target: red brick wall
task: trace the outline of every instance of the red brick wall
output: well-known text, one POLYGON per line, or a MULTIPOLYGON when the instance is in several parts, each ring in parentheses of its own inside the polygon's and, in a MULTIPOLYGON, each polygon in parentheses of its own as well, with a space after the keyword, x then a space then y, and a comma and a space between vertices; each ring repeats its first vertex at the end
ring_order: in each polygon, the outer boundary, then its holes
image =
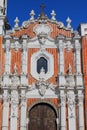
MULTIPOLYGON (((85 117, 87 114, 86 115, 87 111, 87 37, 85 36, 83 37, 82 38, 82 49, 83 63, 83 69, 84 79, 85 93, 85 117)), ((87 130, 87 118, 85 122, 86 122, 85 125, 86 123, 86 128, 87 130)))
POLYGON ((40 99, 36 98, 38 99, 34 98, 30 98, 32 99, 28 99, 27 102, 27 106, 28 108, 32 106, 34 104, 38 102, 44 102, 42 101, 49 103, 53 103, 56 108, 58 109, 58 99, 57 98, 53 98, 42 100, 44 99, 40 99))

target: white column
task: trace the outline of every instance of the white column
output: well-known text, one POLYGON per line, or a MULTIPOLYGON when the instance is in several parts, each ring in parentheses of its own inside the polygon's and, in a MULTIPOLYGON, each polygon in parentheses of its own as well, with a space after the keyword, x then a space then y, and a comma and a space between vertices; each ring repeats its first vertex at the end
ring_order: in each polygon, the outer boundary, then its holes
POLYGON ((62 73, 63 75, 64 71, 64 45, 63 40, 59 40, 59 73, 62 73))
POLYGON ((64 69, 64 37, 63 36, 59 36, 58 39, 58 46, 59 54, 59 58, 58 56, 59 60, 58 59, 59 63, 59 82, 58 80, 59 86, 65 86, 65 82, 64 69))
POLYGON ((81 52, 80 54, 81 48, 80 47, 78 48, 76 48, 76 71, 77 73, 81 73, 81 52))
POLYGON ((10 61, 11 57, 10 46, 11 43, 10 42, 11 37, 7 35, 8 36, 5 36, 6 41, 5 44, 5 71, 6 73, 10 73, 10 61))
POLYGON ((2 130, 8 130, 9 116, 9 103, 8 90, 4 90, 3 97, 3 115, 2 126, 2 130))
POLYGON ((79 124, 78 128, 80 128, 77 130, 84 130, 85 129, 84 124, 84 108, 83 105, 84 107, 83 103, 84 95, 83 97, 83 92, 82 91, 84 90, 78 90, 78 120, 79 124))
POLYGON ((75 56, 76 68, 76 73, 82 74, 81 73, 81 46, 79 40, 80 39, 75 39, 75 56))
POLYGON ((27 60, 28 62, 27 55, 27 35, 23 35, 22 38, 23 39, 22 46, 22 67, 21 80, 21 84, 23 85, 27 85, 28 80, 27 79, 27 60))
POLYGON ((60 130, 66 130, 66 98, 64 90, 60 90, 60 114, 59 112, 60 116, 60 120, 59 118, 60 124, 60 130))
POLYGON ((68 103, 68 118, 69 130, 76 130, 76 116, 75 103, 75 97, 74 90, 69 90, 67 95, 68 103))
POLYGON ((21 106, 21 111, 20 124, 20 130, 26 130, 26 125, 27 121, 26 118, 27 120, 26 111, 27 107, 26 100, 26 95, 25 90, 21 90, 21 101, 20 108, 21 106))
POLYGON ((18 94, 17 90, 12 90, 11 93, 11 114, 10 119, 11 117, 10 122, 10 130, 17 130, 17 125, 18 127, 17 123, 18 117, 18 94))
POLYGON ((25 74, 27 74, 27 35, 23 35, 22 37, 23 41, 22 44, 22 72, 25 74))

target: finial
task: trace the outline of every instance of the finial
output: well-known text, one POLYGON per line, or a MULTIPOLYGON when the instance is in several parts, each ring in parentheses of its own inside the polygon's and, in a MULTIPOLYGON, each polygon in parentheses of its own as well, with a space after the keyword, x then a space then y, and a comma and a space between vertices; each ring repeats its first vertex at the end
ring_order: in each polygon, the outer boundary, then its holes
POLYGON ((14 26, 15 28, 19 27, 19 20, 17 16, 15 20, 14 19, 15 25, 14 26))
POLYGON ((30 20, 34 20, 35 13, 34 10, 31 10, 30 15, 30 17, 31 15, 30 20))
POLYGON ((41 15, 42 16, 44 16, 44 11, 45 5, 43 3, 40 7, 42 8, 41 15))
POLYGON ((71 22, 72 20, 68 17, 66 21, 67 23, 67 28, 70 29, 71 27, 71 22))
POLYGON ((56 20, 55 15, 56 17, 56 14, 54 10, 52 10, 51 16, 53 17, 50 19, 55 20, 56 20))
POLYGON ((72 68, 70 64, 69 63, 68 70, 68 74, 72 74, 72 68))

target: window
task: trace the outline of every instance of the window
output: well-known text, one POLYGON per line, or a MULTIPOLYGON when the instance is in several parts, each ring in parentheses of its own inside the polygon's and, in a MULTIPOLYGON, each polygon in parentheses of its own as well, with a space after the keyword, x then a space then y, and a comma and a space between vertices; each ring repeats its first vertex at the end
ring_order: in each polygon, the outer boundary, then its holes
POLYGON ((46 74, 48 70, 48 65, 47 61, 44 57, 40 57, 37 61, 37 72, 40 74, 41 69, 43 68, 45 71, 46 74))
POLYGON ((31 56, 31 73, 32 77, 33 77, 38 80, 40 79, 40 74, 41 70, 44 70, 45 71, 45 75, 44 80, 46 80, 50 78, 50 76, 51 78, 54 73, 54 60, 53 55, 47 52, 48 51, 41 52, 43 51, 39 51, 35 53, 31 56))

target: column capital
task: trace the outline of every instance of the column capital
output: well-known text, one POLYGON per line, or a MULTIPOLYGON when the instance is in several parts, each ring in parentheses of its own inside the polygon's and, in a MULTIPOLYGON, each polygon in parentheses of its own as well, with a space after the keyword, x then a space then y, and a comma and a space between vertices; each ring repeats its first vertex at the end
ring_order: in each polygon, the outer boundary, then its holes
POLYGON ((3 82, 2 80, 2 84, 1 84, 3 89, 8 89, 10 85, 10 76, 9 72, 5 72, 3 76, 2 75, 3 82))
POLYGON ((9 35, 5 35, 4 38, 4 40, 8 43, 7 39, 8 40, 11 40, 13 38, 9 35))
POLYGON ((8 35, 7 35, 4 37, 5 43, 4 47, 5 51, 10 51, 11 43, 11 41, 12 37, 8 35))
POLYGON ((27 42, 28 36, 27 35, 23 35, 22 38, 22 49, 26 51, 27 47, 27 42))
POLYGON ((60 44, 62 46, 63 45, 64 47, 63 43, 64 44, 65 37, 62 35, 58 35, 56 38, 56 43, 59 49, 60 44))
POLYGON ((60 90, 60 93, 59 98, 61 106, 64 106, 66 102, 66 95, 64 90, 60 90))
POLYGON ((79 102, 83 102, 84 96, 83 90, 78 90, 78 97, 77 97, 79 102))
POLYGON ((16 90, 12 90, 11 93, 11 102, 12 106, 18 105, 18 92, 16 90))
POLYGON ((25 108, 26 98, 26 88, 21 89, 23 88, 21 88, 20 97, 21 103, 21 107, 24 106, 25 108))
POLYGON ((10 99, 10 97, 8 93, 8 90, 4 90, 4 92, 2 96, 2 98, 4 102, 8 102, 10 99))
POLYGON ((80 44, 79 40, 75 40, 75 47, 76 51, 81 50, 81 42, 80 44))

